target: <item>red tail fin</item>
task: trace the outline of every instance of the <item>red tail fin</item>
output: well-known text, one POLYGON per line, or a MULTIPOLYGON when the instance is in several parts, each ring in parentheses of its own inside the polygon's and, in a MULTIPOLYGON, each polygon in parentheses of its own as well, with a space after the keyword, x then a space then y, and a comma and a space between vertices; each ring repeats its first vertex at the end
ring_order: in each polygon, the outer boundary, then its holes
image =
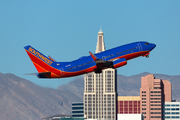
POLYGON ((33 63, 39 73, 44 72, 50 72, 51 68, 51 64, 53 64, 53 61, 49 59, 49 58, 45 56, 41 53, 32 47, 30 46, 26 46, 24 47, 26 51, 33 63))

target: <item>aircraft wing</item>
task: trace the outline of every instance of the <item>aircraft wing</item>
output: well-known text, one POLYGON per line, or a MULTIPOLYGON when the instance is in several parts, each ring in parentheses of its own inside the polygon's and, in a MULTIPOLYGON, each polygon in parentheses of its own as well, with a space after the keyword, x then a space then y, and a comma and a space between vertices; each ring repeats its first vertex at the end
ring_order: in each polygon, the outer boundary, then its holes
POLYGON ((89 52, 91 56, 96 63, 97 69, 94 70, 96 74, 97 73, 101 73, 103 69, 109 68, 113 68, 113 62, 111 61, 107 61, 97 58, 93 53, 89 52))
POLYGON ((124 58, 117 59, 114 61, 107 61, 97 58, 93 53, 89 52, 91 56, 96 63, 97 68, 94 70, 96 74, 97 73, 101 73, 103 69, 110 68, 117 68, 123 66, 127 64, 127 60, 124 58))

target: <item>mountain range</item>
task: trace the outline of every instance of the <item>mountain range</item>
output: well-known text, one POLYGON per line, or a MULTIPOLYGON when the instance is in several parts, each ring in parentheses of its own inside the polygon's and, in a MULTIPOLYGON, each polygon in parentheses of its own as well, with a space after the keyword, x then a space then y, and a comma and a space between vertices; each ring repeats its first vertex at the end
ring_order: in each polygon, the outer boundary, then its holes
MULTIPOLYGON (((19 77, 13 74, 9 73, 6 74, 0 73, 0 118, 4 120, 11 120, 9 119, 18 120, 25 120, 23 119, 30 120, 40 120, 45 117, 54 115, 59 114, 71 114, 71 103, 74 102, 83 102, 84 82, 83 77, 80 77, 76 78, 67 84, 65 85, 60 86, 56 89, 42 87, 35 84, 25 79, 19 77)), ((138 96, 140 95, 139 90, 140 92, 141 82, 141 77, 146 75, 150 73, 145 72, 137 75, 129 76, 118 75, 117 78, 117 91, 119 96, 138 96)), ((168 80, 171 82, 172 86, 172 98, 180 101, 180 93, 179 95, 180 87, 180 75, 172 76, 161 74, 154 74, 154 75, 157 79, 168 80)))

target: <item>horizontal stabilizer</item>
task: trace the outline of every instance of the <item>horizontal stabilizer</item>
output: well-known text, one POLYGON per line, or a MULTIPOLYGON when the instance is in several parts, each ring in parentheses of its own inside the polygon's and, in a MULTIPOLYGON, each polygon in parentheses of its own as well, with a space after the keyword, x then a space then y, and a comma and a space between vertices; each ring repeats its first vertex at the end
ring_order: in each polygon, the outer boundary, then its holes
POLYGON ((28 74, 23 74, 26 75, 37 75, 37 73, 26 73, 28 74))
POLYGON ((28 73, 23 75, 34 75, 38 77, 39 78, 51 78, 51 72, 43 72, 39 73, 28 73))
POLYGON ((57 62, 50 56, 48 56, 49 59, 55 62, 57 62))

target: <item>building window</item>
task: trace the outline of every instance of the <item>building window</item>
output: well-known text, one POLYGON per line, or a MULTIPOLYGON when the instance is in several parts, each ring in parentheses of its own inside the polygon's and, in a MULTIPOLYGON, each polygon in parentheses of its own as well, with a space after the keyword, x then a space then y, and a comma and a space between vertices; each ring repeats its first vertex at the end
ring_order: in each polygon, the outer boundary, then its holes
POLYGON ((152 101, 153 99, 156 100, 160 100, 162 98, 151 98, 152 101))
POLYGON ((142 93, 146 93, 146 91, 142 91, 142 93))
POLYGON ((159 87, 154 87, 154 89, 162 89, 159 87))
POLYGON ((151 104, 151 106, 161 106, 161 104, 151 104))
POLYGON ((179 108, 171 108, 171 110, 179 110, 179 108))
POLYGON ((151 114, 161 114, 161 112, 151 112, 151 114))
POLYGON ((161 93, 161 91, 151 91, 151 93, 161 93))
POLYGON ((151 118, 161 118, 161 116, 151 116, 151 118))
POLYGON ((173 112, 170 114, 179 114, 179 112, 173 112))
POLYGON ((170 110, 170 108, 166 108, 163 110, 170 110))
POLYGON ((151 101, 151 103, 161 103, 161 101, 151 101))
POLYGON ((151 108, 151 110, 161 110, 161 108, 151 108))

